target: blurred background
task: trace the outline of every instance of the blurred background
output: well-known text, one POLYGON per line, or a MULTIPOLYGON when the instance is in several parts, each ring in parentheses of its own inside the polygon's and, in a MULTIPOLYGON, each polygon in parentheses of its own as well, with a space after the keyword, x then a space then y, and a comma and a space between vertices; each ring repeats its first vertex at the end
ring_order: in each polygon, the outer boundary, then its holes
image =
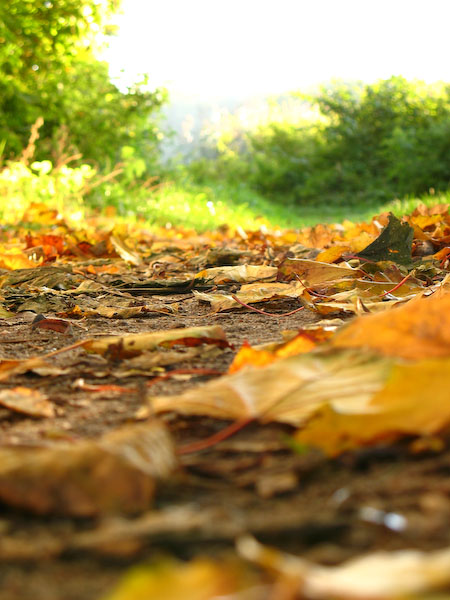
POLYGON ((419 203, 448 202, 450 174, 450 85, 448 35, 450 5, 447 1, 361 0, 208 0, 12 0, 0 8, 0 207, 4 220, 16 220, 29 202, 44 202, 83 218, 86 211, 108 211, 118 219, 141 220, 153 225, 213 228, 223 223, 244 227, 271 225, 298 227, 311 223, 365 218, 387 209, 401 214, 419 203))

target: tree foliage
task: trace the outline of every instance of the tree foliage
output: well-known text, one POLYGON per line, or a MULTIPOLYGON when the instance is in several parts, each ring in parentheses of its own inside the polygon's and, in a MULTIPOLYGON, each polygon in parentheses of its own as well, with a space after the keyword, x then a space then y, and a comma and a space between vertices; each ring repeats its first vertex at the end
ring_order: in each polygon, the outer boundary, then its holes
POLYGON ((300 203, 328 200, 347 204, 389 200, 398 197, 427 193, 430 188, 443 191, 449 188, 450 176, 450 85, 426 85, 419 82, 410 82, 401 77, 393 77, 371 85, 335 84, 323 86, 317 95, 294 94, 298 99, 319 110, 319 118, 302 122, 288 119, 265 122, 254 130, 243 134, 239 132, 225 143, 225 148, 217 147, 216 164, 203 160, 192 165, 191 170, 199 179, 215 176, 244 179, 260 192, 273 199, 288 197, 300 203))
POLYGON ((9 158, 19 155, 27 141, 31 125, 41 116, 45 119, 37 149, 37 158, 43 158, 57 151, 63 130, 72 150, 100 164, 118 160, 123 146, 133 146, 152 159, 157 144, 158 132, 155 116, 165 97, 163 90, 147 91, 144 85, 136 85, 124 94, 109 80, 107 64, 96 59, 96 50, 102 37, 112 31, 107 23, 109 15, 119 8, 119 2, 115 0, 13 0, 0 5, 0 120, 0 141, 4 147, 4 155, 9 158))

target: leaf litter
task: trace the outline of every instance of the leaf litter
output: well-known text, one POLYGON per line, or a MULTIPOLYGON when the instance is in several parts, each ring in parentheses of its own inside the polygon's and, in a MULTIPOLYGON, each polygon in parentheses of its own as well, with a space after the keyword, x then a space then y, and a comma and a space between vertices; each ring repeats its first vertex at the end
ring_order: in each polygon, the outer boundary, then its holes
MULTIPOLYGON (((0 499, 6 509, 0 555, 20 570, 21 559, 38 563, 45 554, 69 574, 68 555, 89 552, 99 578, 107 568, 101 556, 122 556, 129 562, 145 559, 154 544, 192 562, 157 562, 128 577, 111 597, 210 597, 222 593, 285 598, 416 598, 450 588, 446 524, 450 515, 450 490, 439 475, 449 470, 449 301, 450 219, 447 207, 419 208, 401 220, 385 213, 363 224, 320 225, 298 231, 233 232, 225 227, 210 235, 174 230, 151 231, 114 226, 113 221, 88 220, 79 231, 37 204, 21 220, 36 225, 32 235, 21 229, 2 231, 3 248, 0 281, 2 360, 0 367, 0 415, 3 438, 0 474, 0 499), (250 533, 272 541, 277 550, 243 537, 250 533), (216 558, 203 559, 200 545, 210 543, 216 558), (239 537, 237 555, 229 543, 239 537), (285 553, 290 545, 298 558, 285 553)), ((15 597, 25 598, 35 579, 31 576, 15 597)), ((88 585, 78 598, 93 598, 88 585)), ((3 577, 15 577, 7 566, 3 577)))

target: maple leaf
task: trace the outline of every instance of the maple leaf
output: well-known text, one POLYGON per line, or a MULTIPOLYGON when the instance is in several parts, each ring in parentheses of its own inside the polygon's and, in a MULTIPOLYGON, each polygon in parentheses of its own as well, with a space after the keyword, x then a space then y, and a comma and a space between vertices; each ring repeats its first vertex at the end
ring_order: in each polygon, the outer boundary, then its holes
POLYGON ((386 260, 407 266, 411 264, 412 260, 411 255, 414 230, 408 223, 403 223, 391 213, 389 216, 389 224, 384 228, 379 237, 363 250, 357 254, 358 257, 364 259, 375 262, 386 260))

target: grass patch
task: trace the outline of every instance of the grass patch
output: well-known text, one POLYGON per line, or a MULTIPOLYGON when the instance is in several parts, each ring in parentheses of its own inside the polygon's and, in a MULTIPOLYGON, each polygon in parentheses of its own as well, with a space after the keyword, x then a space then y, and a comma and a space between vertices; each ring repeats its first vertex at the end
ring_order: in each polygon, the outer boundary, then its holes
POLYGON ((441 203, 450 203, 450 193, 438 195, 428 195, 417 198, 395 199, 389 202, 381 202, 363 206, 352 205, 344 206, 331 200, 326 202, 318 200, 315 204, 301 205, 288 200, 281 203, 279 199, 272 201, 263 197, 244 184, 233 186, 215 182, 207 185, 172 183, 136 204, 131 196, 127 206, 122 206, 124 216, 132 219, 137 216, 146 220, 150 225, 165 226, 182 226, 202 231, 216 228, 221 225, 226 224, 234 228, 255 229, 263 225, 287 228, 298 228, 323 223, 341 222, 347 219, 353 221, 365 221, 382 212, 389 211, 399 216, 412 212, 420 204, 433 205, 441 203))

